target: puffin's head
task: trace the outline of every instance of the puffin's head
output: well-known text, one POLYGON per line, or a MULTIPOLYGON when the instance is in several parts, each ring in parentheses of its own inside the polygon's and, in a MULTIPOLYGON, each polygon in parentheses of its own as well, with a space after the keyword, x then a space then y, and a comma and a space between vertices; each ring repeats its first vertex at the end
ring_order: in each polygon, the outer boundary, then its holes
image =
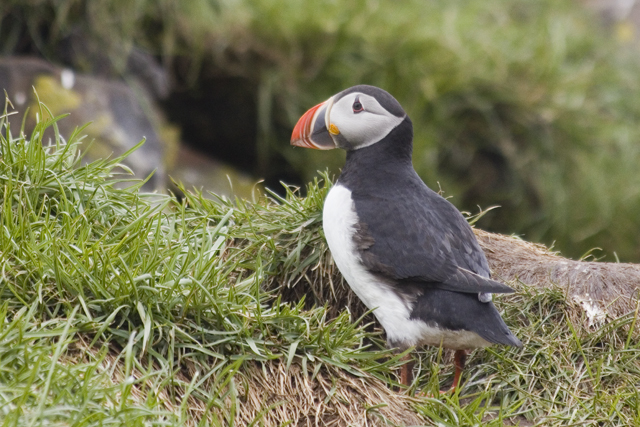
POLYGON ((358 85, 345 90, 337 94, 307 111, 299 120, 294 128, 290 144, 297 146, 324 150, 339 148, 347 150, 355 150, 372 145, 385 137, 405 119, 406 113, 395 98, 385 91, 377 87, 365 85, 358 85))

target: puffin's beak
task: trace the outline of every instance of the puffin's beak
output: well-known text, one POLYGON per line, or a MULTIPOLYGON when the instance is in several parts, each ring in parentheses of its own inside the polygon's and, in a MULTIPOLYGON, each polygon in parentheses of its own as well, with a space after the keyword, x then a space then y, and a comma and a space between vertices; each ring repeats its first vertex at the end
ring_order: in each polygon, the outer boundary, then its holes
POLYGON ((299 119, 293 131, 291 139, 291 145, 302 147, 324 150, 335 149, 336 145, 327 128, 327 118, 331 107, 333 103, 333 98, 330 99, 311 108, 299 119))

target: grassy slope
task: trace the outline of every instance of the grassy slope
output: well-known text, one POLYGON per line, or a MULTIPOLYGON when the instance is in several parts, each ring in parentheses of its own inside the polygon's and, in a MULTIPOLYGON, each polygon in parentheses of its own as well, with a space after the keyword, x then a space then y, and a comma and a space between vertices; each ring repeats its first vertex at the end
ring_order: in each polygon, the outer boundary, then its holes
MULTIPOLYGON (((247 395, 261 392, 251 387, 253 377, 274 364, 307 372, 312 385, 326 372, 331 375, 334 392, 351 377, 371 388, 380 383, 393 389, 398 360, 383 349, 379 333, 353 321, 346 310, 336 318, 327 314, 339 304, 331 299, 331 287, 344 286, 332 268, 320 230, 320 212, 325 190, 317 181, 310 185, 306 199, 290 192, 284 200, 259 197, 255 202, 209 199, 192 193, 183 204, 166 196, 145 197, 134 188, 118 189, 118 159, 79 166, 77 157, 78 133, 43 149, 40 138, 45 127, 56 125, 50 120, 41 123, 29 138, 17 137, 20 131, 3 128, 0 140, 0 265, 0 412, 3 425, 180 425, 186 422, 223 425, 266 416, 245 411, 247 395), (282 302, 278 295, 291 287, 302 288, 308 295, 307 305, 282 302)), ((441 425, 503 425, 505 419, 525 425, 640 425, 640 402, 636 388, 640 361, 634 315, 628 315, 599 328, 584 328, 573 307, 560 292, 520 288, 520 293, 498 301, 509 324, 526 345, 522 350, 496 348, 474 352, 461 396, 418 399, 405 404, 411 411, 441 425)), ((414 387, 434 392, 451 382, 451 368, 436 348, 420 352, 419 377, 414 387)), ((264 402, 264 410, 301 398, 294 395, 264 402)), ((378 402, 387 407, 402 399, 391 394, 378 402)), ((330 392, 324 399, 325 405, 340 397, 330 392)), ((367 410, 374 421, 378 410, 372 405, 367 410)))

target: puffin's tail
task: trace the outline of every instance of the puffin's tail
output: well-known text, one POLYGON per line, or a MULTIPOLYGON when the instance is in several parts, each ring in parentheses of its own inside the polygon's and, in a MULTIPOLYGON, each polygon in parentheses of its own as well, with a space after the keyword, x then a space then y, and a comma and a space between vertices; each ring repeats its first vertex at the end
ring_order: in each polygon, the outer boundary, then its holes
POLYGON ((416 302, 411 317, 421 319, 427 323, 435 322, 439 327, 450 330, 465 330, 474 332, 490 343, 521 347, 522 343, 509 329, 492 302, 481 302, 477 294, 454 292, 438 289, 424 289, 423 293, 416 302))
POLYGON ((497 344, 519 347, 522 347, 522 343, 510 330, 500 315, 493 303, 491 301, 484 303, 480 303, 486 306, 482 318, 478 320, 471 329, 487 341, 497 344))

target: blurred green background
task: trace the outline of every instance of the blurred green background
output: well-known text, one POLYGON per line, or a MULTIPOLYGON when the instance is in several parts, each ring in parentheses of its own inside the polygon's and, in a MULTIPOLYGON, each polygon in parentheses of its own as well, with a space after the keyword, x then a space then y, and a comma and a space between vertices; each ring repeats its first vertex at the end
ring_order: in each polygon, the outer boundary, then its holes
POLYGON ((290 132, 300 115, 308 108, 347 87, 362 83, 380 86, 394 95, 411 115, 415 128, 414 167, 431 188, 441 189, 459 209, 473 212, 500 204, 480 220, 479 227, 492 231, 518 234, 527 240, 552 244, 565 255, 578 259, 595 247, 594 255, 608 261, 640 262, 640 62, 634 26, 623 16, 612 16, 610 22, 579 0, 404 0, 365 0, 313 2, 294 0, 28 0, 4 0, 0 5, 0 55, 34 55, 79 72, 126 80, 132 75, 143 76, 166 122, 179 129, 180 142, 205 155, 216 157, 276 189, 280 180, 301 185, 326 167, 338 174, 344 154, 290 148, 290 132), (133 59, 142 52, 154 63, 143 71, 133 59))

